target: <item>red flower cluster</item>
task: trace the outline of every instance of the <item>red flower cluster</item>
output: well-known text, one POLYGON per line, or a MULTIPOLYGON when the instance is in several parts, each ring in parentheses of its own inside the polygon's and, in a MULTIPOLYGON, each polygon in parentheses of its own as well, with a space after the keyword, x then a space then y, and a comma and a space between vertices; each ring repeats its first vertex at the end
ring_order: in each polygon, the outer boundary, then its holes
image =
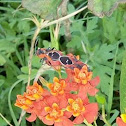
POLYGON ((35 82, 32 86, 28 86, 26 92, 22 95, 17 95, 17 99, 15 105, 25 110, 26 112, 31 114, 29 118, 26 119, 31 122, 36 120, 37 116, 44 123, 47 125, 62 126, 72 126, 75 124, 81 124, 85 120, 89 123, 93 123, 97 117, 98 113, 98 104, 96 103, 90 103, 88 97, 88 95, 95 96, 98 91, 96 88, 99 82, 99 77, 92 79, 92 72, 89 71, 87 65, 85 65, 80 69, 76 68, 72 69, 66 69, 67 77, 66 79, 60 79, 56 77, 53 78, 53 83, 47 83, 47 85, 46 89, 35 82))

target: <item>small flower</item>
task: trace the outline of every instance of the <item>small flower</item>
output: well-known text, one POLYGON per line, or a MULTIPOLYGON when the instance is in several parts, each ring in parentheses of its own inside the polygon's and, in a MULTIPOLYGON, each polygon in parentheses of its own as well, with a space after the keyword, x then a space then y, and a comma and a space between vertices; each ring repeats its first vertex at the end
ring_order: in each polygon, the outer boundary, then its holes
POLYGON ((74 68, 74 73, 75 73, 74 77, 74 81, 77 83, 87 84, 89 80, 90 81, 92 77, 92 72, 89 72, 88 69, 87 65, 84 65, 80 71, 78 68, 74 68))
POLYGON ((64 94, 64 90, 66 86, 66 84, 64 80, 60 80, 56 77, 54 77, 53 81, 54 83, 53 84, 51 83, 48 84, 48 88, 50 89, 51 94, 55 96, 64 94))
POLYGON ((91 96, 95 96, 98 91, 100 91, 95 87, 99 84, 100 80, 98 76, 96 77, 95 78, 91 80, 85 85, 80 84, 79 87, 79 89, 78 96, 82 98, 83 96, 83 99, 88 96, 86 95, 89 94, 91 96))
POLYGON ((42 93, 43 95, 44 90, 36 81, 32 86, 28 86, 27 89, 27 93, 25 93, 25 96, 31 100, 37 100, 41 98, 42 98, 42 93))
POLYGON ((17 99, 15 105, 16 106, 21 108, 25 110, 27 110, 33 103, 30 99, 26 98, 23 94, 23 96, 21 95, 17 95, 17 99))
POLYGON ((42 114, 44 115, 38 116, 43 122, 44 123, 47 125, 53 125, 54 123, 54 126, 65 126, 70 125, 68 126, 73 126, 73 125, 72 121, 67 118, 70 118, 71 116, 71 114, 65 110, 65 107, 62 103, 61 105, 59 101, 56 97, 53 96, 49 97, 48 97, 45 102, 46 102, 46 106, 44 107, 45 113, 42 114))
POLYGON ((74 117, 76 117, 73 121, 74 124, 81 124, 84 120, 85 119, 89 122, 87 123, 91 123, 94 122, 94 121, 96 118, 98 114, 98 104, 96 103, 87 103, 87 98, 86 101, 81 99, 82 98, 76 98, 78 99, 73 100, 75 99, 69 99, 69 105, 67 107, 67 111, 71 112, 74 117))
POLYGON ((121 118, 119 117, 117 117, 116 122, 118 126, 126 126, 126 114, 121 114, 121 118))
POLYGON ((30 116, 26 118, 27 120, 27 121, 31 122, 35 121, 37 117, 41 116, 44 112, 44 108, 46 105, 44 101, 42 100, 37 100, 39 101, 34 101, 32 105, 31 105, 29 109, 26 110, 26 112, 32 114, 30 116))
POLYGON ((75 100, 71 99, 68 99, 69 105, 67 107, 67 111, 72 112, 73 116, 76 117, 80 115, 82 111, 83 112, 85 109, 85 107, 83 105, 83 101, 79 98, 75 100))
POLYGON ((53 103, 52 107, 47 106, 49 107, 45 107, 45 111, 49 114, 46 115, 46 119, 49 120, 51 120, 55 122, 59 122, 62 121, 60 117, 62 117, 64 113, 63 110, 62 111, 56 103, 53 103))

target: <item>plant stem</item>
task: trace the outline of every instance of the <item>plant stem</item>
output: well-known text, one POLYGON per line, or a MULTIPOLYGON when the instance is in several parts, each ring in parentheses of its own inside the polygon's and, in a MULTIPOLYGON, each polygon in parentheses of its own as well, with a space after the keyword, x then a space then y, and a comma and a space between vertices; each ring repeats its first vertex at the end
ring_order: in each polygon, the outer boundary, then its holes
POLYGON ((106 120, 105 115, 105 109, 103 104, 102 106, 102 118, 104 122, 107 126, 111 126, 111 124, 106 120))
POLYGON ((57 71, 59 75, 59 78, 62 79, 61 73, 61 69, 57 71))
POLYGON ((30 84, 30 78, 32 66, 32 60, 34 48, 35 41, 41 29, 42 28, 38 27, 37 28, 34 34, 31 45, 30 51, 30 55, 28 65, 29 69, 29 73, 27 86, 31 85, 30 84))
POLYGON ((87 8, 87 6, 84 7, 68 15, 53 21, 46 24, 40 27, 43 28, 44 28, 57 23, 65 20, 79 13, 87 8))
POLYGON ((97 126, 96 120, 95 122, 94 120, 94 125, 97 126))
POLYGON ((23 117, 26 113, 23 109, 20 115, 20 118, 19 118, 18 122, 19 126, 21 122, 23 117))
POLYGON ((15 126, 19 126, 17 121, 16 117, 12 108, 11 101, 11 93, 15 86, 21 82, 23 80, 19 80, 17 81, 11 86, 8 96, 8 103, 10 112, 15 125, 15 126))
POLYGON ((0 117, 4 119, 2 120, 6 120, 4 121, 10 126, 14 126, 11 124, 10 123, 0 112, 0 117))
POLYGON ((84 119, 84 123, 88 126, 93 126, 93 125, 88 123, 87 120, 84 119))

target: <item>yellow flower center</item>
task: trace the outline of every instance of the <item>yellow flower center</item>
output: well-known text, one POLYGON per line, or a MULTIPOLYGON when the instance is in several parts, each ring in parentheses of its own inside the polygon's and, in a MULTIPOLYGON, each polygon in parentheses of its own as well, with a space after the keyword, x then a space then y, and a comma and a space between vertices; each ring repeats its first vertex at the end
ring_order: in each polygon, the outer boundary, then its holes
POLYGON ((62 86, 61 85, 60 83, 55 83, 54 88, 55 91, 60 90, 58 89, 62 86))
POLYGON ((86 76, 86 74, 82 72, 80 72, 78 76, 81 78, 85 78, 86 76))
POLYGON ((33 93, 37 93, 37 90, 35 89, 33 89, 33 93))
POLYGON ((124 123, 126 123, 126 114, 121 114, 121 117, 124 123))
POLYGON ((78 104, 79 103, 73 102, 72 107, 74 110, 75 111, 79 110, 80 108, 78 104))
POLYGON ((57 118, 58 114, 58 113, 54 108, 50 114, 51 117, 57 118))

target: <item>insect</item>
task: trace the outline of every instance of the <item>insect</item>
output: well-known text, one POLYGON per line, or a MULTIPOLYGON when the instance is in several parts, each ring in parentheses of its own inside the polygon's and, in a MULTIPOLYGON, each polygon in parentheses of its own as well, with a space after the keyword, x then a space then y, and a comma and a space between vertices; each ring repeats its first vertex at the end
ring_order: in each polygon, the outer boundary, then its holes
POLYGON ((36 54, 39 58, 44 60, 47 64, 54 67, 56 66, 60 66, 62 65, 63 67, 72 69, 76 68, 81 69, 85 64, 82 62, 75 56, 73 54, 63 55, 61 51, 56 50, 55 48, 51 48, 49 47, 48 49, 42 48, 38 48, 37 52, 36 53, 36 54))

